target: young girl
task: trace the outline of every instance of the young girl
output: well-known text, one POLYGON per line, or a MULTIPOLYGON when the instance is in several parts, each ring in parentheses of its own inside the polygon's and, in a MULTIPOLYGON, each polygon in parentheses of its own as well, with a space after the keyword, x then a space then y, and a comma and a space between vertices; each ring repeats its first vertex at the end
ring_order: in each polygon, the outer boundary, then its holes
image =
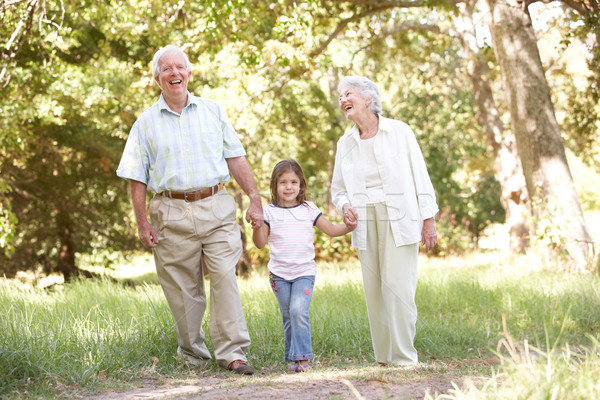
POLYGON ((258 228, 253 224, 253 240, 256 246, 261 249, 269 242, 270 248, 270 260, 268 264, 270 284, 278 302, 282 316, 285 338, 285 361, 293 363, 287 372, 302 372, 311 368, 307 361, 313 358, 308 310, 312 296, 316 271, 315 255, 313 243, 313 225, 331 237, 340 236, 348 233, 356 227, 356 222, 345 225, 334 225, 324 217, 315 204, 306 200, 306 181, 300 165, 295 160, 285 160, 278 163, 273 170, 270 184, 272 203, 264 207, 264 224, 258 228))

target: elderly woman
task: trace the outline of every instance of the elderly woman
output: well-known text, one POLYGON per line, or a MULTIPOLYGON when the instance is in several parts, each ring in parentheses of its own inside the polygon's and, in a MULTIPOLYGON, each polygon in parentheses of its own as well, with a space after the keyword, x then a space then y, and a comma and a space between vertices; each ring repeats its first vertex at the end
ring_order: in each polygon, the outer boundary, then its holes
POLYGON ((403 122, 383 117, 380 96, 376 84, 364 77, 347 76, 341 80, 338 87, 340 108, 348 119, 356 123, 338 142, 332 184, 332 196, 334 204, 346 221, 358 221, 358 226, 352 234, 352 244, 357 250, 362 269, 365 295, 375 357, 379 365, 415 365, 418 361, 417 352, 414 346, 417 315, 415 300, 419 246, 419 240, 428 251, 436 245, 437 238, 434 218, 438 211, 435 194, 422 153, 411 128, 403 122))

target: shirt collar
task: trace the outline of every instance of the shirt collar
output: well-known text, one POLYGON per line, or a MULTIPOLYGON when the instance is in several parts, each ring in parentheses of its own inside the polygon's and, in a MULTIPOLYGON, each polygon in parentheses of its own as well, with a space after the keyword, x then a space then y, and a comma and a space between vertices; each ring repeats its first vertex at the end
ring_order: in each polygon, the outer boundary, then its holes
POLYGON ((305 203, 299 203, 293 206, 280 206, 274 203, 270 203, 270 206, 277 208, 285 209, 289 209, 298 207, 305 203))
MULTIPOLYGON (((380 114, 378 114, 379 120, 379 131, 384 131, 388 132, 392 129, 390 129, 391 124, 389 119, 384 117, 380 114)), ((359 130, 356 124, 351 128, 350 132, 350 136, 353 137, 358 143, 360 140, 360 135, 359 130)))
MULTIPOLYGON (((170 112, 174 112, 168 105, 165 100, 163 95, 161 91, 160 97, 158 102, 159 108, 159 110, 166 110, 170 112)), ((193 104, 197 106, 198 106, 199 101, 197 97, 193 96, 188 90, 187 92, 187 98, 188 100, 186 105, 184 109, 193 104)))

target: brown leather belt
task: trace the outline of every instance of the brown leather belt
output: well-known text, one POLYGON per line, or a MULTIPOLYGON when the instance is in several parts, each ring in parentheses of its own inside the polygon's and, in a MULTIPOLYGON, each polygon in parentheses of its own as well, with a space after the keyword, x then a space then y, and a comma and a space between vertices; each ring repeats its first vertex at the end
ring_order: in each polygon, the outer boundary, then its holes
POLYGON ((199 189, 200 190, 180 192, 176 191, 164 191, 160 193, 160 195, 171 198, 176 199, 184 200, 188 202, 191 202, 207 198, 219 192, 224 186, 223 184, 218 184, 212 187, 199 189))

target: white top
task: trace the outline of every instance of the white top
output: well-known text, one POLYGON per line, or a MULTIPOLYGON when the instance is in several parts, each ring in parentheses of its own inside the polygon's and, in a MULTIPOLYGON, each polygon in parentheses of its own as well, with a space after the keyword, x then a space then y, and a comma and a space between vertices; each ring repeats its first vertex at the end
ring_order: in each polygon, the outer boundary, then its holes
POLYGON ((359 144, 360 148, 360 154, 361 162, 365 172, 365 180, 367 199, 367 204, 379 203, 385 201, 385 196, 383 190, 383 183, 379 172, 374 149, 374 143, 378 136, 367 139, 361 139, 359 144))
MULTIPOLYGON (((404 122, 380 116, 379 131, 374 142, 374 150, 379 172, 381 176, 386 206, 396 247, 420 242, 423 220, 434 217, 439 210, 434 189, 430 180, 422 153, 411 128, 404 122)), ((359 216, 357 228, 352 232, 352 245, 361 250, 366 249, 367 237, 366 224, 360 221, 366 221, 367 188, 364 168, 361 164, 359 147, 360 139, 358 128, 355 126, 338 140, 332 184, 332 201, 341 215, 343 205, 349 203, 355 208, 359 216)))
POLYGON ((313 227, 318 219, 322 214, 313 202, 309 202, 290 207, 282 207, 270 204, 263 208, 265 222, 270 228, 268 240, 270 251, 270 257, 268 268, 270 272, 286 280, 292 280, 302 276, 316 275, 316 270, 313 227))

